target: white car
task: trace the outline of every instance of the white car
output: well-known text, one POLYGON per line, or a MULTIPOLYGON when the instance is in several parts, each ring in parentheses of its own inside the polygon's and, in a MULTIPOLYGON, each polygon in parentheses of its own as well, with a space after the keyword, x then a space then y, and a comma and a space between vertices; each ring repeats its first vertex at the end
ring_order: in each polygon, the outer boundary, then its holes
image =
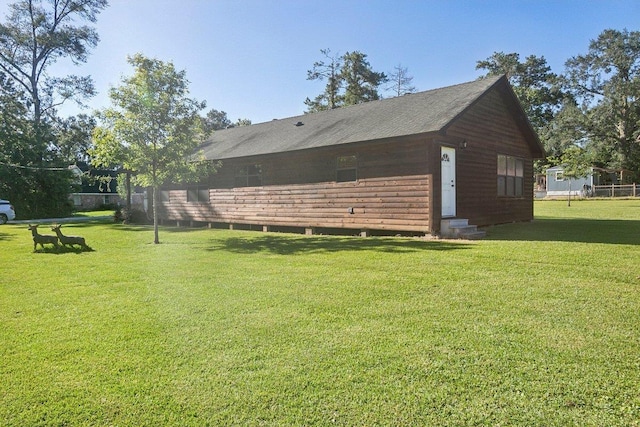
POLYGON ((15 219, 15 211, 13 205, 11 205, 9 201, 0 199, 0 224, 4 224, 8 221, 15 219))

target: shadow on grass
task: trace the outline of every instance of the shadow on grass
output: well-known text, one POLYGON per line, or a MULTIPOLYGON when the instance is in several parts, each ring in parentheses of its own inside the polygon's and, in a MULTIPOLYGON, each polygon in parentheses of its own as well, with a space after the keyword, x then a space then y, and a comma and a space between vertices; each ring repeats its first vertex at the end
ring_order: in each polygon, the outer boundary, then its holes
POLYGON ((237 253, 246 254, 262 252, 267 252, 282 255, 290 255, 300 253, 308 253, 350 251, 376 251, 390 253, 406 253, 422 251, 444 251, 468 249, 471 245, 465 243, 449 242, 432 240, 428 241, 423 240, 370 238, 338 237, 327 238, 302 236, 298 237, 289 235, 283 236, 266 235, 255 237, 231 237, 213 241, 211 247, 207 250, 214 251, 222 250, 237 253))
POLYGON ((502 240, 551 241, 568 242, 640 245, 640 221, 630 220, 573 219, 540 218, 530 223, 505 224, 489 228, 486 240, 502 240))
POLYGON ((59 255, 72 254, 80 254, 90 252, 96 252, 93 248, 89 247, 89 248, 76 247, 60 246, 56 249, 55 247, 50 246, 46 246, 42 249, 38 244, 38 248, 33 252, 39 254, 59 255))
POLYGON ((16 237, 13 235, 6 233, 4 233, 0 232, 0 241, 4 241, 15 240, 16 237))

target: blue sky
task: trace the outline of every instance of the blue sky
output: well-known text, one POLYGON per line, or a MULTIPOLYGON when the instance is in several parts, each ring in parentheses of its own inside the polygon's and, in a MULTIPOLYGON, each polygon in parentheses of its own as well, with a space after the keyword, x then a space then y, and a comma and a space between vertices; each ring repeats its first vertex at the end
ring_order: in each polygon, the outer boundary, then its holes
MULTIPOLYGON (((177 69, 185 70, 190 83, 191 97, 207 101, 207 107, 225 111, 230 119, 247 118, 255 123, 302 114, 305 110, 304 99, 319 94, 325 84, 306 80, 307 72, 315 61, 322 59, 320 49, 329 48, 336 53, 358 50, 366 54, 373 70, 389 73, 399 64, 407 68, 418 90, 426 90, 476 79, 483 73, 475 70, 476 62, 487 58, 497 51, 520 53, 522 59, 529 55, 544 56, 554 72, 561 73, 568 58, 586 52, 590 41, 607 28, 637 30, 640 23, 640 2, 636 0, 517 0, 507 1, 485 0, 389 0, 385 1, 371 0, 111 0, 109 8, 102 12, 96 26, 102 40, 85 64, 75 67, 63 62, 56 64, 55 72, 92 75, 99 93, 88 105, 93 109, 108 106, 108 89, 119 84, 122 77, 133 73, 125 58, 137 52, 166 61, 172 61, 177 69)), ((5 16, 7 0, 0 0, 0 13, 5 16)), ((62 114, 74 114, 79 111, 74 108, 64 108, 62 114)))

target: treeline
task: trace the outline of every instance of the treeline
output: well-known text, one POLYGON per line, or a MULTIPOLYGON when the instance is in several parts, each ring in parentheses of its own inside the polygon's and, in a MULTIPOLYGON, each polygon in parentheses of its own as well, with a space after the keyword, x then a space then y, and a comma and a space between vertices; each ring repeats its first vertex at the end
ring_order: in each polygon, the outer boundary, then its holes
POLYGON ((548 158, 538 164, 539 169, 560 164, 577 164, 578 170, 582 166, 589 165, 618 170, 623 169, 631 172, 638 179, 640 171, 640 32, 635 31, 607 29, 589 43, 586 53, 568 58, 563 73, 553 73, 543 56, 530 55, 521 61, 519 54, 498 52, 485 60, 477 61, 477 69, 486 71, 487 75, 506 74, 546 149, 548 158))
POLYGON ((68 119, 58 117, 57 108, 68 100, 81 104, 96 93, 91 78, 73 75, 55 76, 48 73, 50 65, 63 58, 79 63, 84 63, 89 53, 98 43, 98 34, 90 24, 96 21, 98 15, 107 5, 107 0, 59 0, 51 1, 22 0, 9 5, 9 14, 0 28, 0 195, 11 200, 19 216, 40 217, 67 215, 74 209, 68 197, 73 188, 73 177, 67 166, 81 160, 89 160, 86 154, 90 143, 90 133, 96 122, 93 118, 83 115, 68 119))
POLYGON ((417 89, 412 84, 413 77, 408 74, 407 68, 397 65, 389 76, 382 72, 374 71, 367 59, 367 55, 359 51, 347 52, 342 55, 332 54, 330 49, 324 49, 320 51, 324 58, 314 63, 312 69, 307 72, 307 80, 327 81, 323 92, 312 99, 307 98, 304 102, 307 107, 307 112, 316 112, 381 99, 380 86, 389 83, 386 89, 391 91, 395 97, 413 92, 417 89))

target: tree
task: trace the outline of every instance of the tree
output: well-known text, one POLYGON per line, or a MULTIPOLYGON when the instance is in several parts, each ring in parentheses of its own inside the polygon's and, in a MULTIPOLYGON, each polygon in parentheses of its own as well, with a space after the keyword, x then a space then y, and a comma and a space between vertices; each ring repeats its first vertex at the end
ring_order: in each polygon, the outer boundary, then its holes
POLYGON ((307 112, 313 112, 327 110, 349 105, 353 105, 372 100, 381 99, 377 88, 388 80, 386 74, 373 71, 367 59, 367 55, 357 51, 348 52, 341 56, 337 55, 331 55, 330 49, 324 49, 320 52, 325 56, 326 60, 319 61, 314 63, 312 70, 307 71, 307 80, 327 80, 325 90, 313 99, 307 98, 304 103, 308 106, 307 112))
POLYGON ((96 121, 94 117, 83 114, 82 114, 57 121, 55 129, 57 150, 62 161, 69 164, 78 163, 89 163, 89 151, 91 147, 91 138, 93 130, 96 125, 96 121))
POLYGON ((213 131, 225 129, 232 126, 232 122, 228 117, 226 112, 222 111, 219 111, 215 109, 210 109, 203 120, 203 124, 204 130, 207 134, 211 134, 213 131))
POLYGON ((185 71, 177 71, 172 63, 147 58, 139 53, 127 59, 135 69, 133 76, 124 78, 120 86, 111 89, 109 93, 112 107, 102 111, 100 115, 103 125, 94 132, 95 146, 92 152, 94 164, 105 165, 119 164, 124 168, 135 172, 135 180, 137 184, 152 188, 152 197, 154 232, 154 243, 159 243, 158 222, 158 188, 169 182, 182 181, 186 182, 198 180, 208 171, 206 162, 192 161, 197 146, 203 142, 202 120, 198 112, 205 107, 205 103, 188 98, 188 82, 185 71))
POLYGON ((590 42, 588 52, 571 58, 566 63, 565 84, 567 88, 579 101, 583 116, 582 126, 588 134, 589 142, 597 151, 608 167, 625 168, 640 174, 640 105, 638 101, 640 97, 640 32, 634 31, 608 29, 602 32, 597 39, 590 42))
POLYGON ((30 136, 31 128, 27 116, 26 105, 24 101, 22 92, 16 89, 12 81, 5 78, 5 74, 0 71, 0 194, 13 202, 19 215, 24 214, 29 204, 25 199, 27 197, 18 197, 21 193, 26 196, 31 193, 25 190, 31 187, 30 178, 32 174, 30 170, 17 166, 29 163, 35 154, 31 151, 30 136))
POLYGON ((234 122, 232 122, 228 117, 226 112, 213 109, 212 108, 202 120, 202 124, 204 132, 208 137, 213 131, 236 127, 247 126, 252 124, 251 119, 241 118, 234 122))
POLYGON ((538 130, 548 125, 553 119, 562 106, 567 96, 561 89, 558 77, 547 64, 545 58, 532 55, 528 56, 524 62, 520 62, 520 54, 514 53, 495 52, 492 56, 482 61, 477 61, 476 69, 482 69, 487 71, 486 76, 506 75, 521 103, 532 125, 538 130))
POLYGON ((547 157, 547 165, 558 165, 563 153, 569 148, 576 145, 584 148, 587 144, 587 136, 582 126, 583 118, 583 114, 575 102, 571 102, 567 100, 551 121, 545 126, 539 129, 538 132, 541 140, 545 142, 545 149, 547 157))
POLYGON ((343 57, 343 64, 341 70, 341 77, 345 82, 344 105, 354 105, 373 100, 381 99, 377 89, 381 84, 388 81, 387 76, 383 73, 373 71, 367 59, 367 55, 355 50, 354 52, 347 52, 343 57))
POLYGON ((394 96, 398 97, 407 94, 416 92, 416 87, 411 85, 413 80, 413 76, 410 76, 406 67, 402 67, 400 64, 395 67, 393 72, 389 75, 389 81, 390 85, 386 89, 392 92, 394 96))
POLYGON ((67 76, 61 77, 49 74, 50 66, 61 59, 69 59, 76 64, 86 61, 89 51, 98 43, 98 36, 94 29, 85 23, 94 23, 99 12, 108 5, 106 0, 19 0, 9 6, 9 12, 4 23, 0 24, 0 81, 2 120, 0 126, 8 130, 8 137, 0 137, 1 156, 0 175, 4 194, 8 195, 16 206, 19 215, 34 218, 68 215, 74 209, 68 198, 72 183, 72 175, 67 168, 67 159, 63 158, 57 147, 59 132, 55 125, 56 107, 69 99, 81 102, 94 93, 90 77, 67 76))
POLYGON ((331 56, 331 49, 322 49, 320 51, 327 61, 323 60, 315 62, 312 69, 307 71, 307 80, 314 80, 327 81, 324 92, 312 99, 306 98, 305 103, 308 107, 308 112, 320 111, 337 108, 341 106, 343 102, 340 92, 342 85, 341 69, 343 60, 338 54, 331 56))
POLYGON ((11 5, 6 24, 0 24, 0 68, 28 94, 32 117, 36 144, 41 145, 45 136, 42 128, 43 114, 55 115, 55 108, 71 98, 79 102, 95 94, 91 78, 72 75, 61 77, 54 77, 47 73, 48 67, 62 58, 68 58, 75 64, 86 62, 90 49, 96 46, 99 40, 97 32, 89 25, 76 25, 77 20, 95 23, 98 13, 108 5, 107 0, 21 0, 11 5))
POLYGON ((591 163, 584 149, 576 145, 573 145, 565 150, 560 159, 560 163, 563 167, 563 176, 568 179, 569 187, 568 202, 567 206, 571 207, 571 181, 580 178, 586 177, 590 170, 591 163))

